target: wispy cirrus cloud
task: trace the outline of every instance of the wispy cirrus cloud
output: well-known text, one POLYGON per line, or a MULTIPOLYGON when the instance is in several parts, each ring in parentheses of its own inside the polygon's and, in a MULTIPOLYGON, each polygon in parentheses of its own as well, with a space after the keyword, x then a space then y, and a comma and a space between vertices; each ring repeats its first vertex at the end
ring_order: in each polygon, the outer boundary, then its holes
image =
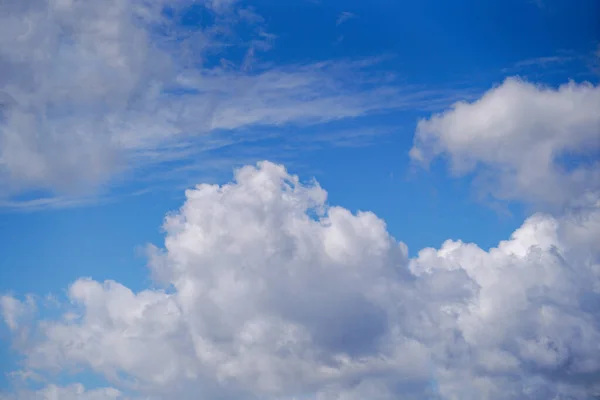
MULTIPOLYGON (((413 107, 429 106, 447 100, 448 93, 407 86, 376 70, 378 59, 325 61, 310 64, 274 65, 260 62, 260 53, 269 49, 277 39, 267 31, 261 16, 233 1, 211 1, 141 2, 137 1, 89 2, 26 0, 11 0, 0 4, 0 195, 10 205, 22 193, 41 190, 58 194, 48 204, 66 198, 86 196, 99 187, 108 187, 128 177, 137 177, 136 169, 178 157, 185 159, 206 149, 207 137, 216 132, 229 132, 227 141, 248 139, 230 133, 238 131, 258 127, 305 126, 413 107), (195 15, 203 15, 199 22, 188 23, 195 15)), ((42 199, 29 199, 37 205, 42 199)), ((341 19, 352 17, 348 12, 341 19)))
POLYGON ((582 67, 580 72, 577 73, 577 77, 584 79, 588 79, 597 72, 597 62, 598 58, 596 46, 590 50, 582 52, 567 49, 558 51, 552 54, 529 58, 518 61, 512 65, 501 69, 501 73, 513 75, 512 74, 524 75, 535 74, 541 76, 554 73, 562 73, 569 68, 575 66, 582 67))
POLYGON ((539 66, 543 67, 554 64, 561 64, 570 61, 575 57, 571 56, 564 55, 562 56, 554 56, 540 57, 528 59, 520 61, 515 64, 516 67, 534 66, 539 66))
POLYGON ((352 19, 357 17, 356 14, 347 11, 343 11, 345 12, 340 13, 336 21, 336 26, 339 26, 348 21, 352 19))

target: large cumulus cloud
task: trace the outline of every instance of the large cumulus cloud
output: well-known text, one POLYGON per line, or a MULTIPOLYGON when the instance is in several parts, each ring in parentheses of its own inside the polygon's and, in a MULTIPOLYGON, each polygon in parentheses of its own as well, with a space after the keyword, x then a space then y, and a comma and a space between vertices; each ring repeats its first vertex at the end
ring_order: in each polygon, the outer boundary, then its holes
POLYGON ((234 181, 225 185, 200 185, 188 191, 183 206, 165 218, 165 247, 149 249, 149 270, 162 289, 152 288, 136 293, 116 282, 79 279, 68 290, 71 305, 60 319, 31 322, 32 302, 4 297, 3 312, 24 356, 24 370, 50 378, 53 372, 88 370, 103 376, 125 394, 153 398, 256 399, 418 399, 435 397, 450 399, 562 398, 587 399, 600 392, 600 248, 600 211, 596 203, 556 217, 544 214, 533 215, 508 239, 489 251, 458 241, 446 241, 439 249, 424 249, 410 259, 405 245, 390 236, 383 221, 370 212, 353 213, 341 207, 328 205, 326 193, 316 182, 303 183, 280 166, 267 162, 237 170, 234 181))

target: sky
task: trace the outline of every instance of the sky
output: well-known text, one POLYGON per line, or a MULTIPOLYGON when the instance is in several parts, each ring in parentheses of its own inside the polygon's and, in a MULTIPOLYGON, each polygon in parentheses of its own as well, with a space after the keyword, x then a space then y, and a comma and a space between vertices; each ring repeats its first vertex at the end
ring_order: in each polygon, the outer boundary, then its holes
POLYGON ((207 400, 586 399, 600 398, 600 27, 600 3, 594 0, 416 1, 237 0, 2 0, 0 8, 0 400, 202 399, 207 400))

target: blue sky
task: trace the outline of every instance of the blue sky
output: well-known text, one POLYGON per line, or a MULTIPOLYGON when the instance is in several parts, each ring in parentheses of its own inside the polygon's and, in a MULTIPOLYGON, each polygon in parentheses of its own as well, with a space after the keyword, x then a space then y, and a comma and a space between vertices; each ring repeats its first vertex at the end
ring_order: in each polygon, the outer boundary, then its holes
MULTIPOLYGON (((178 234, 199 223, 187 208, 177 212, 191 222, 176 229, 163 226, 166 214, 194 201, 183 191, 199 183, 230 183, 234 169, 265 160, 284 166, 309 187, 313 177, 328 193, 326 205, 343 207, 353 213, 371 211, 386 224, 385 233, 408 246, 407 257, 389 253, 384 260, 400 257, 416 278, 428 262, 444 265, 446 239, 477 244, 484 253, 520 229, 529 233, 526 218, 538 212, 557 221, 556 245, 578 268, 598 255, 591 245, 600 231, 585 227, 581 243, 560 242, 561 232, 568 232, 571 214, 585 210, 597 220, 599 104, 600 4, 595 0, 415 1, 176 1, 162 0, 151 6, 137 1, 80 4, 28 0, 1 5, 0 56, 0 190, 0 291, 20 306, 3 305, 5 318, 26 307, 24 295, 35 295, 39 314, 22 317, 27 325, 58 317, 45 298, 52 294, 64 311, 77 296, 66 289, 80 278, 115 281, 136 292, 161 286, 152 276, 157 268, 146 250, 149 243, 163 249, 175 265, 191 263, 178 234), (580 175, 567 173, 557 157, 567 154, 580 175), (437 261, 418 254, 420 249, 440 248, 437 261)), ((131 398, 170 398, 145 372, 118 366, 97 366, 82 355, 52 359, 40 349, 60 343, 41 328, 41 339, 19 339, 22 326, 2 327, 0 386, 8 398, 26 398, 27 387, 76 383, 113 386, 131 398), (8 374, 18 369, 44 376, 31 386, 8 374), (112 367, 138 379, 132 388, 110 373, 112 367), (85 371, 84 378, 70 374, 72 365, 85 371), (58 366, 59 377, 48 372, 48 365, 58 366)), ((406 384, 421 399, 419 378, 401 384, 386 376, 371 383, 371 374, 358 375, 358 387, 343 377, 330 381, 307 377, 288 391, 280 389, 272 372, 264 372, 265 385, 253 384, 241 367, 229 376, 232 392, 223 391, 212 374, 197 366, 201 378, 176 383, 182 399, 197 388, 211 398, 246 398, 248 392, 270 399, 296 395, 321 396, 390 396, 406 384)), ((520 352, 519 368, 505 374, 532 378, 509 388, 524 398, 539 398, 526 391, 559 370, 520 352)), ((434 385, 442 398, 483 390, 455 377, 448 361, 437 360, 443 382, 434 385)), ((564 384, 546 390, 583 399, 599 388, 564 380, 564 384)), ((197 213, 233 206, 224 227, 235 226, 236 203, 221 197, 213 203, 199 203, 197 213)), ((298 317, 314 337, 308 347, 336 353, 317 339, 329 327, 298 317)), ((469 268, 471 246, 452 259, 479 287, 486 287, 469 268)), ((338 240, 359 249, 377 245, 361 233, 338 240)), ((434 283, 422 281, 425 305, 439 304, 434 283)), ((330 299, 337 317, 346 300, 367 295, 368 287, 362 292, 330 299)), ((253 194, 255 181, 238 178, 233 190, 253 194)), ((261 180, 280 179, 269 164, 254 171, 261 180)), ((497 398, 494 390, 509 389, 505 381, 493 381, 484 398, 497 398)), ((431 352, 442 340, 421 338, 419 344, 431 352)), ((600 293, 574 282, 568 293, 600 293)), ((372 252, 365 250, 362 266, 379 265, 372 252)), ((88 398, 64 386, 64 398, 88 398)), ((357 329, 351 317, 339 317, 348 330, 357 329)), ((166 282, 182 294, 181 277, 166 282)), ((287 196, 274 192, 283 199, 272 210, 287 208, 287 196)), ((460 325, 467 342, 478 335, 460 325)), ((600 280, 599 272, 586 264, 585 271, 600 280)), ((473 365, 473 379, 488 379, 473 365)), ((544 287, 562 293, 554 280, 544 287)), ((597 308, 587 316, 600 324, 597 308)), ((364 283, 375 279, 370 272, 364 272, 364 283)), ((281 313, 292 320, 294 307, 281 313)), ((535 343, 561 329, 558 325, 535 343)), ((543 305, 531 303, 531 310, 541 310, 543 305)), ((506 279, 528 279, 507 273, 506 279)), ((368 325, 371 308, 364 306, 368 325)), ((513 349, 505 341, 498 349, 513 349)), ((378 278, 394 280, 385 272, 378 278)))

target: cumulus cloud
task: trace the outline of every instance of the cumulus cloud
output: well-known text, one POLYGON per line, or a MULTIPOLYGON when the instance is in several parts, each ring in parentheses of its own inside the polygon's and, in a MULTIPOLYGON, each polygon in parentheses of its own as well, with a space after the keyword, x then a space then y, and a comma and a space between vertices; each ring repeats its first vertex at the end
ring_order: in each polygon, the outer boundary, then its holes
POLYGON ((23 302, 17 300, 10 296, 5 295, 0 297, 0 310, 2 313, 3 318, 10 330, 16 330, 22 320, 32 315, 35 308, 35 302, 34 298, 30 296, 23 302))
MULTIPOLYGON (((184 206, 166 216, 164 247, 149 247, 149 269, 156 283, 165 289, 150 288, 137 293, 118 283, 79 279, 68 290, 70 305, 62 318, 35 323, 8 317, 13 332, 31 331, 22 347, 24 368, 51 379, 53 374, 84 369, 101 375, 122 392, 151 398, 262 399, 417 399, 437 397, 446 399, 567 398, 584 400, 600 394, 597 377, 600 372, 600 248, 600 211, 598 204, 554 217, 544 214, 533 215, 508 239, 489 251, 458 241, 446 241, 440 249, 426 248, 410 259, 405 245, 388 234, 385 223, 371 212, 355 213, 327 203, 327 193, 315 182, 302 182, 279 165, 264 162, 237 170, 234 181, 223 186, 202 184, 187 192, 184 206)), ((13 297, 2 302, 6 316, 24 307, 13 297)))
POLYGON ((598 159, 600 148, 600 87, 587 83, 568 83, 555 89, 532 84, 511 77, 473 102, 458 102, 451 109, 419 122, 410 156, 417 162, 426 165, 437 157, 446 157, 453 173, 460 175, 474 173, 479 181, 479 188, 482 192, 504 200, 521 200, 538 205, 562 206, 586 197, 596 198, 600 189, 600 165, 598 159))

